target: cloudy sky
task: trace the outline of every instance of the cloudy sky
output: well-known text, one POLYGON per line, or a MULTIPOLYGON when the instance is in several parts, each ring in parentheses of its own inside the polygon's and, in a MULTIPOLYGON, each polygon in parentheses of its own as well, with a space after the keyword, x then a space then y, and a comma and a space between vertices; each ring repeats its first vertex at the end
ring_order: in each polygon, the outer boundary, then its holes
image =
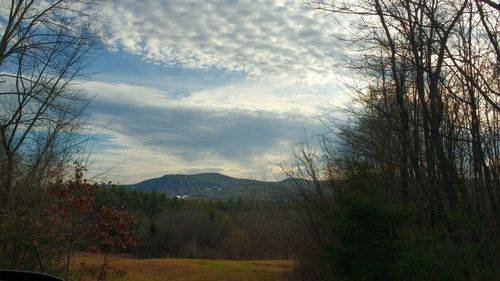
POLYGON ((342 36, 342 29, 334 19, 309 8, 300 0, 218 0, 202 1, 180 0, 113 0, 104 10, 109 31, 106 40, 107 45, 91 68, 97 73, 82 86, 95 98, 90 108, 90 123, 94 131, 100 131, 94 146, 93 171, 106 172, 106 179, 128 183, 172 173, 220 172, 235 177, 274 180, 279 174, 276 164, 287 159, 291 143, 301 139, 305 131, 314 133, 322 130, 317 117, 347 102, 347 98, 339 86, 345 78, 334 65, 343 54, 335 36, 342 36))

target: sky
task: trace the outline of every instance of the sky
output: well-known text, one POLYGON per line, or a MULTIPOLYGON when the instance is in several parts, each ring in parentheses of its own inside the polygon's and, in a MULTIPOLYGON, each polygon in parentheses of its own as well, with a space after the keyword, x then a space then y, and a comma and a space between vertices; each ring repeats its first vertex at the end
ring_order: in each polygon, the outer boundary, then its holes
POLYGON ((343 36, 343 25, 328 15, 315 11, 299 0, 218 0, 202 1, 180 0, 113 0, 103 7, 103 20, 106 27, 105 46, 90 68, 95 74, 80 86, 94 99, 89 108, 89 124, 91 132, 98 132, 94 139, 91 172, 105 179, 121 183, 133 183, 146 179, 173 173, 219 172, 233 177, 272 180, 280 176, 279 164, 289 159, 291 145, 303 139, 305 133, 314 134, 322 132, 321 117, 348 102, 347 96, 340 86, 349 76, 336 66, 343 56, 338 37, 343 36))

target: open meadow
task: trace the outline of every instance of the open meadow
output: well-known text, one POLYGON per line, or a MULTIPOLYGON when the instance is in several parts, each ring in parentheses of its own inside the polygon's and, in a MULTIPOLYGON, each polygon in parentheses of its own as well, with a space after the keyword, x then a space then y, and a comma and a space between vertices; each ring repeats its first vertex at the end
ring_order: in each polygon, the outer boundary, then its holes
MULTIPOLYGON (((129 257, 113 256, 109 258, 109 264, 110 268, 106 280, 139 281, 210 281, 214 280, 221 281, 270 281, 293 280, 293 273, 294 261, 286 260, 246 260, 242 261, 230 260, 184 259, 173 259, 169 258, 161 259, 137 259, 129 257)), ((79 268, 81 263, 85 263, 89 267, 96 267, 100 265, 102 261, 102 256, 84 253, 79 253, 74 259, 74 266, 79 268)))

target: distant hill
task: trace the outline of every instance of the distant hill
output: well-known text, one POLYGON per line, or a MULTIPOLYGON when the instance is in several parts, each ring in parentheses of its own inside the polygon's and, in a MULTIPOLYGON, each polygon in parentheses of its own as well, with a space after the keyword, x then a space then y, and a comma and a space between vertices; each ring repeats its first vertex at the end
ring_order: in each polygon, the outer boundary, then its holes
POLYGON ((282 197, 283 191, 281 187, 290 185, 291 179, 278 182, 270 182, 235 178, 217 173, 202 173, 200 174, 187 175, 177 174, 167 175, 157 178, 150 179, 134 184, 127 186, 142 191, 155 191, 162 192, 170 196, 176 196, 186 198, 217 199, 228 199, 232 198, 251 199, 270 199, 274 197, 282 197))

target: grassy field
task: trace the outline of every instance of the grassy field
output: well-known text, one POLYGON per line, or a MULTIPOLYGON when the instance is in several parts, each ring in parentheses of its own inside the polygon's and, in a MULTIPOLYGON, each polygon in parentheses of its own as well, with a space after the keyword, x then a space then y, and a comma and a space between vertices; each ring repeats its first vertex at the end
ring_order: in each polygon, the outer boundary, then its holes
MULTIPOLYGON (((263 281, 271 281, 294 280, 292 272, 294 265, 294 261, 278 260, 257 260, 245 261, 223 260, 189 259, 142 259, 126 258, 115 256, 110 259, 111 269, 106 280, 139 281, 165 281, 169 280, 176 281, 263 281), (118 272, 125 272, 124 276, 119 276, 118 272)), ((74 258, 75 264, 79 264, 83 262, 89 266, 97 266, 102 260, 100 256, 89 254, 79 254, 74 258)))

